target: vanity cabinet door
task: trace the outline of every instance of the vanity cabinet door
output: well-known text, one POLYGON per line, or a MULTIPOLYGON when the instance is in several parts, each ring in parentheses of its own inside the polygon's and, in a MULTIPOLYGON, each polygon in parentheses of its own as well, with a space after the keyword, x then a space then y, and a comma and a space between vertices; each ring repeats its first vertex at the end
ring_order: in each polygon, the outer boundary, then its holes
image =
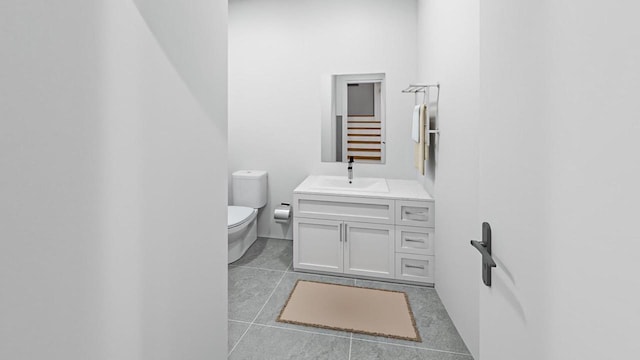
POLYGON ((303 218, 294 218, 294 249, 293 260, 295 269, 300 269, 343 273, 343 222, 334 220, 311 219, 303 218))
POLYGON ((391 225, 385 225, 366 223, 344 222, 344 246, 345 250, 344 257, 344 273, 349 274, 385 278, 394 278, 395 266, 395 260, 394 227, 391 225))

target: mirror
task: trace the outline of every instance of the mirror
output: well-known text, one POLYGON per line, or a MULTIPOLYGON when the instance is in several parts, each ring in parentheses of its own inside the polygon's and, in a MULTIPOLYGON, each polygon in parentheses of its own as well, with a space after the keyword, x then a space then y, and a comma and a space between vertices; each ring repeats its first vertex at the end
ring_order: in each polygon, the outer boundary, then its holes
POLYGON ((380 164, 385 163, 385 74, 379 73, 377 74, 361 74, 335 75, 331 76, 331 113, 325 112, 323 118, 322 141, 322 162, 347 162, 352 155, 354 162, 380 164))

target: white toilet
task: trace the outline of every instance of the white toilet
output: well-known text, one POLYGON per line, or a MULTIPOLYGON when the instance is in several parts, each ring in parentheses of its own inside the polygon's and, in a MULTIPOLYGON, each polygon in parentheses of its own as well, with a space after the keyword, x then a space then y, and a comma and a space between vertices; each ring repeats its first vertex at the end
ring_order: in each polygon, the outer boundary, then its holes
POLYGON ((228 205, 228 263, 231 263, 239 259, 254 242, 257 238, 257 216, 258 210, 266 205, 267 199, 267 172, 258 170, 242 170, 232 173, 233 205, 228 205))

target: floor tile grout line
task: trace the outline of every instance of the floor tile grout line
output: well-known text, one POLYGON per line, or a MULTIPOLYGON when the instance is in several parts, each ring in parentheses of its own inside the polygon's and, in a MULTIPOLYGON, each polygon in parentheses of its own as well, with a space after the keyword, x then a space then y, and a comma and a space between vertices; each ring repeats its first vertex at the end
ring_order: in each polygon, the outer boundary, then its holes
POLYGON ((333 334, 323 333, 319 332, 288 327, 273 325, 268 324, 254 323, 253 325, 257 326, 258 327, 264 327, 277 329, 282 330, 287 330, 295 332, 300 332, 309 334, 314 335, 321 335, 345 339, 349 339, 349 337, 347 336, 333 334))
MULTIPOLYGON (((353 281, 356 279, 354 278, 336 275, 334 275, 322 273, 321 274, 302 271, 297 271, 293 270, 288 273, 299 275, 317 277, 325 277, 340 280, 348 280, 353 281)), ((363 281, 362 279, 359 280, 363 281)))
POLYGON ((264 236, 257 236, 257 240, 263 240, 267 241, 269 240, 284 241, 293 242, 293 240, 292 239, 284 238, 279 238, 264 236))
POLYGON ((269 296, 258 312, 254 318, 251 323, 254 324, 257 319, 268 303, 272 297, 278 287, 286 275, 288 273, 285 271, 280 278, 271 292, 269 296))
MULTIPOLYGON (((341 338, 347 338, 346 336, 336 335, 306 330, 302 330, 293 328, 270 325, 266 324, 256 323, 257 319, 281 282, 288 272, 285 272, 280 279, 272 291, 269 297, 263 305, 254 319, 250 322, 235 320, 229 320, 240 323, 249 324, 247 329, 236 343, 228 355, 232 353, 248 331, 250 327, 254 325, 259 326, 294 331, 307 333, 311 334, 329 336, 341 338)), ((358 338, 355 338, 356 341, 360 340, 361 341, 396 346, 421 350, 425 350, 452 354, 471 357, 470 353, 464 353, 425 347, 420 347, 383 341, 358 338)), ((350 350, 353 340, 353 333, 350 333, 350 350)), ((354 285, 357 284, 357 279, 354 279, 354 285)), ((287 269, 288 270, 292 265, 291 263, 287 269)), ((322 274, 317 276, 323 276, 322 274)))
POLYGON ((281 270, 273 269, 258 267, 251 266, 245 265, 235 265, 229 264, 230 267, 241 268, 248 268, 252 269, 269 271, 280 272, 287 272, 287 270, 281 270))
POLYGON ((471 357, 471 354, 467 353, 463 353, 454 351, 444 350, 426 347, 421 347, 408 345, 389 342, 383 341, 374 340, 359 338, 355 338, 354 341, 359 341, 389 345, 402 347, 415 349, 420 350, 426 350, 431 351, 451 354, 456 355, 467 356, 471 357))
MULTIPOLYGON (((283 273, 267 299, 251 322, 239 320, 229 319, 229 321, 249 325, 243 333, 228 354, 229 357, 234 351, 252 327, 264 327, 306 333, 314 335, 321 335, 338 338, 349 339, 349 360, 351 359, 351 354, 354 337, 354 333, 350 332, 348 337, 346 336, 298 329, 274 325, 262 324, 256 322, 284 278, 289 273, 297 273, 293 268, 293 262, 292 260, 285 270, 272 269, 248 265, 236 265, 230 264, 229 267, 242 267, 259 270, 283 273)), ((396 286, 401 286, 418 289, 431 290, 437 293, 436 289, 431 286, 424 286, 415 284, 395 283, 391 282, 379 281, 372 279, 360 279, 328 274, 320 274, 308 273, 304 271, 298 274, 321 277, 328 277, 338 279, 352 279, 354 286, 357 286, 357 281, 372 283, 375 287, 387 285, 396 286)), ((430 351, 445 353, 467 357, 472 360, 473 358, 471 354, 439 349, 400 344, 387 341, 383 338, 379 340, 365 339, 356 337, 355 340, 364 342, 415 349, 417 350, 430 351)))
MULTIPOLYGON (((342 338, 346 338, 346 336, 342 336, 338 335, 322 333, 313 331, 304 330, 258 323, 255 322, 262 311, 283 279, 286 274, 284 274, 281 278, 269 297, 252 322, 236 321, 237 322, 241 322, 247 324, 266 327, 288 330, 303 332, 313 334, 337 337, 342 338)), ((412 346, 408 345, 400 344, 384 341, 357 338, 354 340, 357 340, 374 343, 404 347, 408 348, 412 348, 420 350, 426 350, 454 354, 456 355, 471 356, 470 354, 432 348, 412 346)), ((354 281, 354 285, 357 284, 357 279, 353 279, 354 281)), ((353 338, 353 333, 351 333, 350 339, 354 339, 353 338)), ((240 341, 242 338, 235 344, 237 345, 240 341)), ((317 276, 323 276, 322 274, 317 276)), ((350 347, 352 341, 350 341, 350 347)))
POLYGON ((285 276, 286 276, 287 272, 285 271, 280 278, 271 292, 269 296, 254 318, 249 325, 245 331, 228 354, 228 358, 230 356, 240 343, 246 334, 253 325, 275 292, 277 288, 282 281, 285 276))
POLYGON ((383 281, 374 280, 366 279, 358 279, 361 281, 370 282, 378 284, 388 285, 395 286, 402 286, 414 288, 418 289, 431 290, 436 291, 435 287, 431 286, 418 285, 414 284, 408 284, 399 282, 383 281))
POLYGON ((358 338, 353 338, 353 333, 350 333, 350 336, 340 335, 335 334, 318 332, 310 330, 305 330, 294 328, 274 325, 258 323, 253 323, 250 325, 254 325, 260 327, 264 327, 290 331, 306 333, 315 335, 319 335, 347 339, 351 339, 356 341, 360 341, 401 347, 429 351, 447 353, 451 354, 471 357, 470 353, 464 353, 452 351, 438 349, 427 347, 422 347, 414 346, 383 341, 373 340, 358 338))
POLYGON ((289 272, 314 276, 325 277, 330 277, 334 278, 350 280, 354 280, 354 284, 356 280, 363 282, 369 282, 377 284, 385 285, 410 287, 411 288, 420 289, 437 292, 435 288, 431 286, 427 286, 410 284, 393 282, 389 282, 367 279, 358 279, 358 278, 342 276, 338 275, 334 275, 326 273, 321 273, 321 274, 303 271, 297 272, 293 270, 286 270, 289 272))
POLYGON ((249 325, 247 328, 236 342, 232 348, 228 353, 227 357, 229 357, 231 355, 238 345, 242 340, 253 324, 249 324, 249 325))

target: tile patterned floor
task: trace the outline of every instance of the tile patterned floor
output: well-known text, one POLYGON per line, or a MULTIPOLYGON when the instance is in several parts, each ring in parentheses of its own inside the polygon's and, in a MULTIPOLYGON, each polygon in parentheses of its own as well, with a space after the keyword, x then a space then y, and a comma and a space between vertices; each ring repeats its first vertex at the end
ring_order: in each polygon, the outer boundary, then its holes
POLYGON ((442 360, 473 360, 459 335, 434 289, 425 287, 362 280, 332 276, 325 276, 292 272, 292 242, 287 240, 259 238, 241 259, 229 265, 229 360, 283 360, 287 359, 304 360, 328 359, 361 360, 411 359, 442 360), (402 291, 407 293, 423 342, 419 343, 317 328, 276 322, 276 318, 298 279, 310 279, 319 281, 402 291))

